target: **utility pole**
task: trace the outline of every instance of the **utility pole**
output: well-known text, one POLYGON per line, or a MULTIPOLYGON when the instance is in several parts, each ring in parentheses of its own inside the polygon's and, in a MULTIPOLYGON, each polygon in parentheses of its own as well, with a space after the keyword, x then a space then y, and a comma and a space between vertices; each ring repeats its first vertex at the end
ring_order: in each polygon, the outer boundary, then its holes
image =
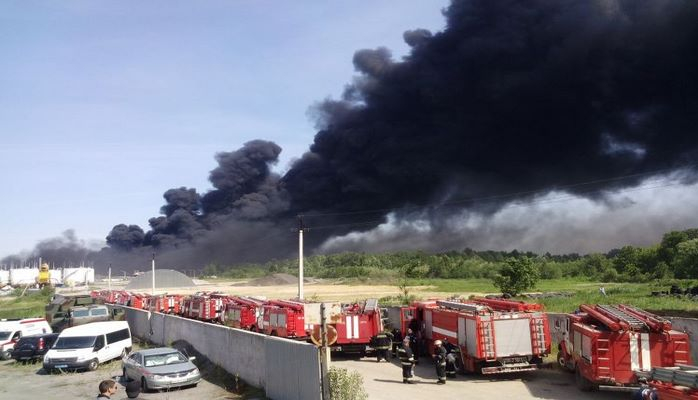
POLYGON ((325 400, 330 400, 330 395, 328 373, 330 360, 329 357, 326 323, 326 306, 324 302, 320 304, 321 324, 321 337, 320 360, 322 399, 325 400))
POLYGON ((302 215, 298 215, 299 227, 299 266, 298 289, 298 299, 303 301, 304 297, 303 287, 304 271, 303 239, 303 235, 304 227, 303 222, 302 215))
POLYGON ((155 253, 152 253, 152 286, 151 295, 155 296, 155 253))

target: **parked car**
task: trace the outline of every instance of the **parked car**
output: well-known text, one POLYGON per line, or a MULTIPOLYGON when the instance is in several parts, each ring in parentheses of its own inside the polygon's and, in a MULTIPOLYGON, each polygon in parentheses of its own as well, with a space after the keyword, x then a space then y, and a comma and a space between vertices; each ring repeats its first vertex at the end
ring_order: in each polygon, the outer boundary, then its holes
POLYGON ((59 335, 58 333, 49 333, 47 334, 43 334, 24 336, 16 343, 12 353, 12 358, 18 361, 32 360, 41 359, 46 353, 52 347, 59 335))
POLYGON ((52 333, 53 331, 46 320, 43 318, 29 318, 27 319, 16 319, 10 320, 6 319, 0 320, 0 359, 5 360, 10 359, 15 345, 23 336, 47 333, 52 333))
POLYGON ((94 370, 101 363, 120 357, 125 357, 130 351, 133 344, 129 327, 127 321, 108 321, 106 322, 96 322, 75 327, 67 328, 61 332, 53 347, 44 356, 43 365, 45 370, 49 372, 55 369, 83 369, 94 370))
POLYGON ((88 305, 86 306, 73 306, 70 310, 61 320, 54 319, 54 326, 56 331, 60 331, 66 328, 71 327, 88 324, 88 323, 113 320, 107 305, 88 305))
POLYGON ((141 350, 133 353, 123 358, 122 363, 123 376, 125 381, 133 380, 140 381, 143 391, 154 389, 164 389, 185 386, 196 386, 201 379, 200 370, 191 362, 196 358, 186 356, 176 349, 165 347, 141 350))

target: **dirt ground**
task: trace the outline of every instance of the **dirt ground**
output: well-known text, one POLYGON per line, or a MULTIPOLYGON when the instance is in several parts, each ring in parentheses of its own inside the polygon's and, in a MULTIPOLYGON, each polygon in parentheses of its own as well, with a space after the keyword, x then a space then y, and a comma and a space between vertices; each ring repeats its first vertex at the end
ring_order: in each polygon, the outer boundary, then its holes
POLYGON ((574 375, 553 368, 534 371, 493 376, 471 375, 459 375, 454 379, 448 381, 446 385, 437 385, 434 364, 428 359, 424 357, 414 371, 414 384, 408 385, 402 383, 402 371, 397 360, 393 357, 390 362, 377 363, 375 358, 349 359, 335 358, 332 362, 333 366, 339 367, 358 372, 363 378, 363 386, 367 393, 369 399, 457 399, 480 400, 503 399, 521 400, 527 399, 566 400, 629 400, 632 394, 625 392, 582 392, 575 386, 574 375))
MULTIPOLYGON (((298 293, 297 278, 289 279, 287 275, 277 279, 267 277, 255 280, 196 280, 197 285, 193 287, 165 288, 157 288, 156 293, 192 294, 200 291, 219 292, 232 295, 255 296, 263 296, 269 298, 286 299, 295 298, 298 293)), ((349 285, 326 280, 310 279, 304 283, 304 297, 309 300, 350 302, 372 298, 381 298, 389 296, 396 296, 400 294, 398 287, 393 285, 349 285)), ((410 293, 422 298, 448 298, 452 293, 434 291, 434 287, 425 286, 408 287, 410 293)), ((120 282, 112 284, 112 290, 122 289, 125 284, 120 282)), ((107 283, 98 281, 95 285, 102 289, 106 289, 107 283)), ((58 293, 71 293, 66 289, 59 288, 58 293)), ((474 293, 461 293, 464 297, 474 293)), ((140 290, 149 294, 151 290, 140 290)))
MULTIPOLYGON (((5 361, 0 363, 0 398, 18 400, 49 399, 61 400, 70 399, 93 399, 97 396, 99 383, 105 379, 114 379, 118 385, 117 394, 111 398, 119 400, 127 398, 121 378, 121 360, 115 360, 100 366, 96 371, 70 372, 58 374, 45 374, 40 363, 34 364, 18 364, 12 361, 5 361)), ((207 381, 203 380, 194 388, 177 389, 167 392, 156 392, 141 394, 138 398, 144 400, 156 399, 187 400, 214 399, 218 400, 243 398, 207 381)))

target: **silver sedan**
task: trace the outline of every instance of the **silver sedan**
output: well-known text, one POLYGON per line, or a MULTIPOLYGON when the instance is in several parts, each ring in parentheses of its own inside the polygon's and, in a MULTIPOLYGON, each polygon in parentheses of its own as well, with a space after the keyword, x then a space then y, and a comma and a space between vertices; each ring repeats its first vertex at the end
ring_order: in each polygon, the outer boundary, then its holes
POLYGON ((193 357, 187 357, 176 349, 165 347, 141 350, 132 353, 122 359, 123 376, 125 381, 132 380, 140 381, 143 392, 152 389, 165 389, 184 386, 196 386, 201 379, 200 370, 192 363, 193 357))

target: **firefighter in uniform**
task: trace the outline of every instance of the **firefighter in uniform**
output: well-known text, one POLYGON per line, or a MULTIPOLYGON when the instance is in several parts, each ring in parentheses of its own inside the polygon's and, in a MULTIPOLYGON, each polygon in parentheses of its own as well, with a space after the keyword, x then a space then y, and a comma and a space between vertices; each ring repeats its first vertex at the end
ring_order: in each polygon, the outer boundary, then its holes
POLYGON ((402 346, 398 348, 398 356, 400 360, 402 368, 403 383, 410 384, 412 383, 414 364, 414 359, 412 351, 409 346, 409 339, 405 338, 402 343, 402 346))
POLYGON ((403 339, 402 335, 399 329, 396 328, 391 331, 392 336, 393 334, 392 341, 392 347, 391 351, 393 357, 398 357, 398 350, 401 345, 402 345, 403 339))
POLYGON ((438 384, 446 384, 446 360, 447 354, 446 350, 442 345, 441 339, 434 342, 434 352, 433 357, 435 361, 436 371, 438 380, 437 381, 438 384))
POLYGON ((388 362, 388 353, 392 344, 392 335, 386 332, 382 332, 373 337, 373 346, 376 351, 377 362, 380 362, 382 358, 388 362))

